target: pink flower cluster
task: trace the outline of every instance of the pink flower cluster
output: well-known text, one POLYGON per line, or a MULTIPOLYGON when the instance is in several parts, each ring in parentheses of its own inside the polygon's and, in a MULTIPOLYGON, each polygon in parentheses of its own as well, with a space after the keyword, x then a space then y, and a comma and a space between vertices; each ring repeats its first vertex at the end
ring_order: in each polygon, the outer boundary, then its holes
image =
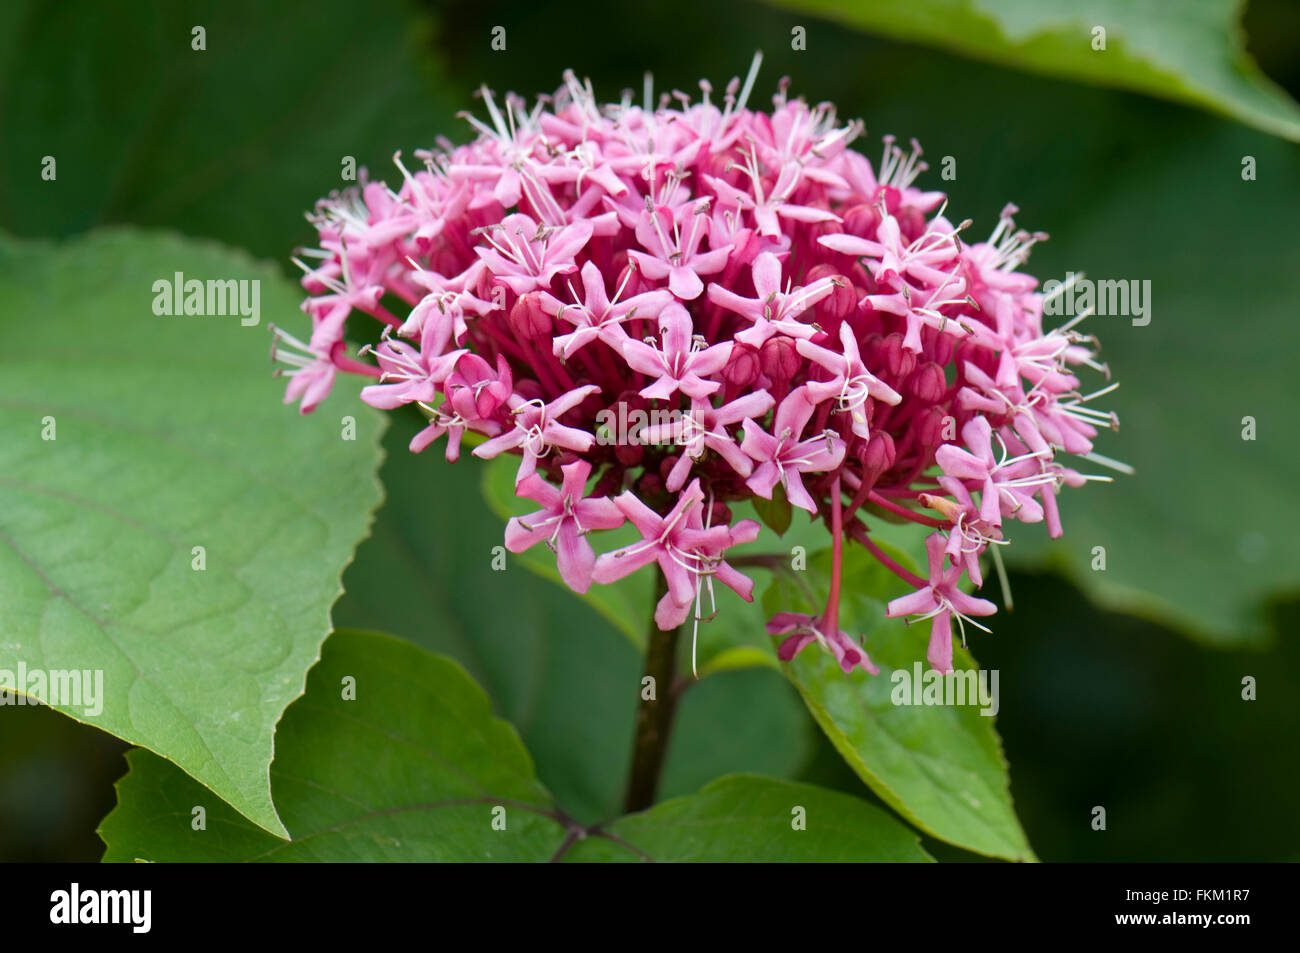
POLYGON ((1004 540, 1004 521, 1044 522, 1053 537, 1061 533, 1055 492, 1088 479, 1058 460, 1061 453, 1089 458, 1097 428, 1115 421, 1088 406, 1072 367, 1105 369, 1074 325, 1044 332, 1037 281, 1017 270, 1041 235, 1016 230, 1009 206, 986 242, 968 243, 944 213, 945 196, 912 186, 925 164, 887 138, 879 167, 850 147, 862 124, 838 122, 833 107, 787 98, 784 81, 769 113, 746 108, 758 61, 744 85, 733 79, 717 104, 706 82, 699 102, 681 93, 603 106, 574 76, 532 108, 511 94, 500 108, 485 88, 488 124, 469 116, 479 135, 471 144, 418 153, 415 173, 395 157, 403 182, 396 191, 374 181, 321 201, 313 218, 321 246, 303 266, 313 333, 305 343, 277 329, 274 353, 292 373, 286 398, 308 412, 325 396, 338 370, 372 376, 361 398, 378 409, 418 404, 429 422, 410 444, 417 453, 441 438, 447 459, 455 461, 469 432, 475 457, 518 454, 517 493, 541 509, 506 526, 505 543, 515 553, 541 542, 555 550, 563 579, 578 593, 656 562, 668 584, 654 616, 664 630, 699 616, 702 584, 715 579, 750 600, 754 583, 724 559, 729 548, 756 539, 758 523, 733 519, 728 503, 778 495, 825 521, 832 534, 835 567, 827 610, 814 617, 781 613, 769 623, 785 660, 813 641, 833 653, 844 669, 877 669, 838 621, 840 562, 845 539, 863 546, 917 590, 889 604, 888 616, 933 619, 928 659, 940 671, 952 668, 952 625, 994 612, 994 604, 963 592, 961 578, 982 586, 981 555, 1004 540), (865 516, 883 514, 931 526, 927 579, 900 567, 872 541, 865 516), (344 325, 360 312, 382 325, 381 339, 348 357, 344 325), (632 523, 641 542, 596 555, 591 534, 632 523), (631 439, 611 439, 607 424, 639 411, 653 421, 631 439))

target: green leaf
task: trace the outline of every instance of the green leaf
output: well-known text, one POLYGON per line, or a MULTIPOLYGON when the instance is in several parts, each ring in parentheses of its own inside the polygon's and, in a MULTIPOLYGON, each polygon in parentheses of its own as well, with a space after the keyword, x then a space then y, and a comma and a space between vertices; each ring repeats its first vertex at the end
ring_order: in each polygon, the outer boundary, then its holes
POLYGON ((457 664, 390 636, 340 630, 329 639, 308 679, 307 695, 287 711, 278 731, 276 759, 271 771, 277 806, 293 840, 287 843, 256 829, 164 761, 137 750, 129 755, 131 771, 118 785, 119 805, 100 825, 107 861, 228 860, 304 861, 449 860, 546 860, 565 836, 548 793, 535 778, 532 761, 512 726, 491 715, 487 697, 457 664), (206 829, 193 830, 194 807, 206 810, 206 829), (505 830, 493 829, 494 811, 505 814, 505 830))
MULTIPOLYGON (((901 621, 883 618, 888 600, 912 591, 863 549, 846 548, 839 623, 846 632, 862 634, 864 647, 881 672, 873 676, 858 669, 846 676, 830 654, 810 645, 785 667, 812 714, 846 762, 881 799, 913 823, 939 839, 982 854, 1019 860, 1034 859, 1011 803, 1007 767, 992 720, 973 705, 896 705, 890 696, 899 684, 895 671, 912 678, 924 662, 928 626, 906 629, 901 621)), ((825 550, 811 561, 803 582, 817 593, 816 603, 787 575, 780 576, 763 596, 766 609, 821 613, 829 584, 830 552, 825 550)), ((956 646, 953 667, 968 670, 978 667, 969 654, 956 646)), ((903 552, 881 544, 903 566, 911 564, 903 552)))
POLYGON ((668 755, 658 793, 660 799, 691 793, 724 773, 755 773, 791 776, 803 768, 812 756, 816 729, 811 723, 797 693, 779 672, 766 667, 717 671, 709 677, 686 683, 687 689, 681 695, 668 755))
POLYGON ((275 723, 297 695, 330 627, 329 608, 340 592, 340 576, 382 495, 375 477, 383 419, 354 401, 358 386, 345 380, 334 399, 306 420, 281 403, 284 384, 269 377, 267 321, 293 320, 299 295, 288 283, 240 254, 166 235, 114 230, 61 246, 0 240, 0 323, 7 343, 0 364, 0 670, 103 671, 101 712, 75 698, 52 699, 62 712, 169 758, 267 830, 283 831, 272 805, 268 775, 275 723), (192 278, 260 281, 260 325, 244 327, 240 317, 156 316, 152 284, 177 272, 192 278), (356 439, 343 439, 339 410, 354 418, 356 439))
MULTIPOLYGON (((362 544, 344 578, 346 592, 333 614, 338 626, 376 626, 458 659, 489 693, 500 714, 515 724, 536 759, 541 779, 573 816, 587 823, 607 819, 621 809, 643 671, 640 643, 651 618, 651 579, 648 572, 629 586, 645 585, 643 602, 626 606, 616 628, 609 612, 599 612, 557 580, 553 554, 542 547, 498 561, 504 522, 492 509, 513 505, 528 513, 536 506, 512 496, 518 457, 483 461, 466 454, 454 465, 444 461, 440 443, 415 456, 406 447, 421 424, 418 414, 397 414, 384 443, 389 455, 380 474, 388 494, 371 538, 362 544), (489 510, 480 486, 505 478, 500 504, 489 510)), ((666 797, 689 790, 727 770, 793 776, 809 760, 814 729, 798 698, 784 678, 774 671, 760 674, 739 672, 703 682, 686 681, 660 792, 666 797)), ((772 655, 760 622, 756 637, 761 652, 772 655)), ((593 540, 599 550, 613 534, 601 533, 593 540)), ((688 656, 679 663, 689 679, 688 656)))
POLYGON ((773 489, 773 494, 770 500, 759 497, 754 497, 753 504, 763 524, 772 529, 778 536, 782 536, 790 527, 792 520, 792 507, 786 495, 783 484, 777 484, 773 489))
POLYGON ((750 776, 728 776, 712 782, 695 795, 667 801, 646 812, 626 817, 604 828, 605 832, 636 848, 633 855, 609 838, 585 838, 565 855, 566 861, 632 860, 734 862, 754 861, 815 862, 877 861, 882 862, 924 862, 932 859, 919 845, 919 838, 887 813, 859 799, 810 785, 750 776))
POLYGON ((188 233, 209 236, 285 263, 293 246, 315 237, 301 215, 329 190, 344 187, 345 157, 390 183, 400 177, 392 154, 433 146, 433 136, 458 128, 445 83, 432 62, 434 28, 407 0, 376 0, 361 5, 340 0, 283 0, 274 4, 201 2, 150 5, 147 12, 132 0, 67 0, 54 6, 37 0, 8 0, 0 13, 0 217, 0 228, 28 235, 68 235, 104 222, 181 227, 188 233), (44 155, 57 160, 55 180, 41 179, 44 155), (192 49, 194 25, 204 26, 206 50, 192 49), (78 50, 75 67, 68 65, 68 50, 78 50))
POLYGON ((513 727, 491 715, 488 698, 458 665, 392 636, 340 630, 325 645, 320 663, 310 672, 307 695, 291 707, 281 723, 272 778, 277 804, 293 839, 285 843, 256 828, 168 763, 139 749, 129 755, 130 773, 118 783, 118 805, 99 826, 107 861, 344 861, 547 860, 578 846, 592 860, 598 842, 616 859, 925 860, 915 835, 880 810, 850 796, 758 777, 723 778, 696 795, 670 801, 647 814, 627 817, 605 830, 583 827, 568 820, 535 777, 531 760, 513 727), (805 832, 792 827, 794 807, 804 807, 805 832), (203 808, 203 826, 195 822, 198 807, 203 808))
POLYGON ((927 44, 1002 65, 1094 84, 1123 88, 1209 109, 1283 138, 1300 142, 1300 106, 1260 71, 1245 50, 1240 22, 1243 0, 1192 0, 1178 4, 1157 0, 849 0, 773 0, 778 6, 839 21, 863 30, 905 41, 927 44), (1104 28, 1104 49, 1095 49, 1096 28, 1104 28))
MULTIPOLYGON (((1150 324, 1136 326, 1126 317, 1091 317, 1081 330, 1099 335, 1120 390, 1104 399, 1121 420, 1119 432, 1102 431, 1097 450, 1134 466, 1135 476, 1122 476, 1080 460, 1080 471, 1115 476, 1115 482, 1061 493, 1064 537, 1049 541, 1039 527, 1024 527, 1005 550, 1010 560, 1025 569, 1049 560, 1102 604, 1185 630, 1213 645, 1264 645, 1270 637, 1265 601, 1295 591, 1300 582, 1300 539, 1291 529, 1300 518, 1300 446, 1294 438, 1298 394, 1292 356, 1298 344, 1294 309, 1300 290, 1292 224, 1277 210, 1300 207, 1300 150, 1222 125, 1196 134, 1195 150, 1173 145, 1111 182, 1076 219, 1063 224, 1070 234, 1067 256, 1047 245, 1060 277, 1071 267, 1098 278, 1120 276, 1149 281, 1150 324), (1258 181, 1242 181, 1243 156, 1253 157, 1262 171, 1258 181), (1153 223, 1144 234, 1126 234, 1121 222, 1153 223), (1247 416, 1255 421, 1254 439, 1248 439, 1247 416), (1198 190, 1195 203, 1187 202, 1188 189, 1198 190)), ((1104 385, 1094 374, 1089 387, 1104 385)))

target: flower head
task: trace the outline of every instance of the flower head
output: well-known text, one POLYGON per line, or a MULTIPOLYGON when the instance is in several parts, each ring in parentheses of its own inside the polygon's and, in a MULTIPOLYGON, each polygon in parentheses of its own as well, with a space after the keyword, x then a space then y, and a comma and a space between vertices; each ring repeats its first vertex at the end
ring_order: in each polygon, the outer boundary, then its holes
POLYGON ((863 124, 839 121, 830 105, 811 106, 780 89, 768 111, 751 104, 758 58, 744 84, 735 79, 716 102, 707 83, 698 103, 681 94, 601 106, 573 74, 536 108, 483 91, 488 120, 467 117, 478 135, 469 143, 418 153, 414 172, 396 155, 396 189, 372 181, 322 200, 311 217, 321 246, 299 258, 313 330, 307 343, 277 330, 272 355, 290 369, 286 398, 308 412, 325 397, 339 371, 372 377, 361 399, 383 410, 416 403, 430 420, 410 445, 416 453, 446 437, 446 457, 455 461, 466 433, 477 434, 474 456, 519 455, 515 492, 542 507, 505 528, 511 552, 544 543, 556 552, 561 577, 578 593, 655 565, 667 584, 654 618, 665 629, 701 619, 715 580, 752 600, 754 582, 725 559, 729 549, 759 536, 758 522, 733 518, 732 507, 777 493, 822 520, 829 531, 834 570, 827 606, 817 614, 778 613, 768 625, 787 661, 808 644, 828 649, 843 668, 876 671, 863 648, 839 627, 839 592, 845 543, 858 544, 916 590, 890 603, 888 615, 932 620, 928 657, 937 669, 952 665, 951 630, 994 610, 962 587, 982 584, 981 557, 1006 543, 1009 522, 1044 522, 1052 536, 1062 532, 1056 493, 1089 480, 1062 459, 1068 454, 1105 464, 1092 442, 1115 418, 1091 405, 1115 385, 1086 394, 1077 375, 1089 369, 1107 373, 1075 319, 1057 330, 1043 330, 1044 297, 1021 267, 1042 234, 1017 230, 1009 205, 984 243, 962 240, 971 222, 947 219, 945 197, 914 184, 925 168, 918 144, 905 151, 890 136, 877 166, 852 148, 863 124), (867 521, 874 513, 930 526, 927 577, 916 576, 871 542, 867 521), (631 409, 650 418, 633 439, 609 439, 603 422, 631 409), (597 553, 599 534, 630 521, 640 539, 597 553), (354 358, 346 354, 348 333, 370 338, 354 358))

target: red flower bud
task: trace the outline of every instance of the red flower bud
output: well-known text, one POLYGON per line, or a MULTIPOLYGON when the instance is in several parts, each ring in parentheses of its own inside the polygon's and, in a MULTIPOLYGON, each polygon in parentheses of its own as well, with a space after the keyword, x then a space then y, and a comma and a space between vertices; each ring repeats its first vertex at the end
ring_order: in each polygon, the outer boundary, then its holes
POLYGON ((947 389, 947 384, 943 368, 938 364, 930 362, 923 365, 914 372, 910 379, 910 388, 913 395, 920 401, 932 404, 941 400, 947 389))
POLYGON ((787 382, 797 373, 804 359, 797 353, 794 340, 783 335, 777 335, 767 340, 763 345, 760 353, 761 365, 764 374, 775 381, 787 382))
POLYGON ((910 376, 916 365, 916 355, 903 347, 903 336, 898 333, 892 333, 887 336, 882 343, 881 350, 881 359, 884 367, 889 376, 896 380, 901 380, 910 376))
POLYGON ((896 455, 895 443, 890 434, 876 429, 867 441, 860 441, 858 456, 867 474, 874 478, 887 471, 893 467, 896 455))
POLYGON ((720 371, 721 378, 730 386, 737 389, 749 388, 757 379, 760 371, 760 358, 758 349, 748 343, 739 343, 732 350, 729 361, 720 371))
POLYGON ((512 307, 508 318, 510 327, 520 339, 527 341, 539 338, 549 338, 553 332, 552 318, 541 308, 540 295, 536 292, 531 292, 520 297, 512 307))
POLYGON ((881 221, 879 209, 875 205, 859 204, 849 209, 843 216, 843 232, 859 237, 871 239, 875 238, 876 230, 881 221))

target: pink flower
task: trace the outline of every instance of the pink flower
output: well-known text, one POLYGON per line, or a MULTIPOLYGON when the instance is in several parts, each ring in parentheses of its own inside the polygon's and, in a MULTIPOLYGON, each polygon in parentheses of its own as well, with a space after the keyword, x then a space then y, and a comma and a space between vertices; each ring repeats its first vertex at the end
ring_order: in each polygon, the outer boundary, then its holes
POLYGON ((741 170, 749 178, 753 195, 729 185, 723 180, 713 179, 709 183, 727 203, 752 215, 760 234, 770 237, 782 236, 781 218, 804 223, 813 223, 839 220, 838 216, 825 209, 796 204, 790 201, 799 186, 804 173, 804 165, 795 161, 784 162, 770 191, 765 190, 759 161, 752 147, 741 170))
POLYGON ((815 641, 831 653, 846 674, 859 667, 873 675, 880 673, 878 667, 873 664, 865 651, 843 630, 836 628, 828 634, 822 633, 823 620, 806 614, 783 612, 774 615, 768 622, 766 628, 769 634, 776 635, 789 634, 777 650, 780 661, 789 662, 804 648, 815 641))
POLYGON ((579 269, 573 259, 592 236, 593 226, 586 222, 557 227, 541 225, 524 214, 507 216, 499 226, 483 229, 482 234, 491 248, 475 248, 476 255, 490 268, 495 279, 518 295, 549 286, 556 275, 573 273, 579 269))
POLYGON ((590 588, 596 557, 587 536, 590 531, 616 528, 626 522, 623 513, 614 502, 606 498, 584 498, 586 483, 591 471, 590 463, 579 460, 562 467, 563 481, 559 490, 537 474, 529 475, 519 482, 515 490, 520 497, 531 499, 542 505, 542 510, 529 516, 512 518, 506 526, 505 545, 513 553, 523 552, 539 542, 545 542, 557 555, 558 568, 562 578, 575 592, 584 593, 590 588))
POLYGON ((832 278, 823 278, 806 287, 784 293, 780 290, 781 265, 775 254, 764 251, 753 260, 752 272, 757 298, 744 298, 716 284, 709 285, 708 298, 711 302, 738 314, 754 322, 754 327, 737 335, 738 340, 758 347, 774 334, 780 333, 799 338, 813 337, 818 330, 811 325, 795 319, 833 292, 835 284, 832 278))
POLYGON ((709 201, 681 205, 676 210, 651 204, 642 215, 636 230, 636 238, 647 251, 630 250, 629 254, 645 277, 653 281, 668 278, 670 291, 682 301, 695 299, 705 290, 700 276, 717 273, 724 267, 731 249, 725 246, 706 252, 699 252, 699 246, 706 234, 709 225, 708 212, 709 201))
POLYGON ((590 433, 559 424, 557 419, 579 404, 589 395, 600 391, 594 384, 572 390, 548 404, 539 399, 527 400, 513 394, 506 403, 513 422, 513 428, 481 444, 473 451, 475 455, 488 460, 504 451, 517 448, 522 450, 523 458, 515 483, 536 471, 537 461, 556 446, 580 452, 589 450, 595 438, 590 433))
POLYGON ((652 383, 641 389, 641 397, 667 399, 679 390, 689 397, 698 399, 706 397, 719 389, 720 383, 704 380, 705 376, 716 373, 726 362, 733 346, 729 341, 704 348, 693 334, 691 316, 680 304, 672 303, 660 313, 659 326, 663 343, 661 348, 645 342, 627 339, 622 344, 622 355, 631 369, 655 378, 652 383))
POLYGON ((443 353, 450 338, 450 327, 430 319, 424 326, 419 350, 403 341, 390 339, 373 348, 380 368, 380 383, 363 388, 360 398, 370 405, 382 409, 392 409, 410 402, 432 402, 438 394, 438 388, 452 372, 459 358, 469 352, 464 349, 443 353))
POLYGON ((465 353, 458 358, 444 383, 444 391, 448 401, 458 416, 471 423, 484 426, 485 432, 496 433, 501 427, 492 419, 514 393, 513 376, 508 362, 503 355, 498 355, 495 369, 477 354, 465 353))
POLYGON ((842 581, 843 551, 843 508, 840 477, 833 479, 831 494, 832 565, 829 591, 825 610, 818 616, 788 612, 778 612, 767 622, 766 629, 770 635, 789 634, 778 648, 778 659, 789 663, 803 648, 816 641, 831 653, 847 675, 857 666, 874 675, 879 671, 866 654, 839 625, 839 612, 842 581))
POLYGON ((372 367, 350 359, 343 355, 343 343, 337 342, 324 351, 309 346, 275 325, 270 325, 273 335, 271 361, 278 361, 292 369, 276 368, 274 374, 291 378, 284 397, 285 404, 300 401, 300 414, 310 413, 328 393, 338 370, 374 376, 379 373, 372 367))
POLYGON ((284 403, 300 402, 300 414, 306 414, 315 408, 331 389, 336 371, 336 367, 328 355, 315 352, 307 345, 280 329, 276 328, 271 357, 291 366, 292 370, 278 372, 291 378, 284 397, 284 403), (280 348, 280 341, 290 345, 292 350, 280 348))
POLYGON ((464 433, 471 425, 457 412, 447 413, 441 408, 433 408, 428 425, 414 436, 409 445, 410 452, 420 453, 441 436, 448 435, 448 442, 444 458, 450 462, 455 462, 459 459, 460 447, 464 433))
POLYGON ((567 360, 577 351, 594 340, 599 339, 618 349, 627 336, 621 323, 631 317, 656 318, 674 299, 669 291, 652 291, 632 296, 626 300, 611 302, 606 295, 604 277, 594 263, 590 261, 583 265, 581 274, 584 291, 582 304, 564 304, 548 293, 543 293, 541 300, 543 310, 574 325, 576 331, 554 338, 554 354, 567 360))
POLYGON ((848 324, 840 324, 840 335, 843 352, 839 354, 806 340, 796 341, 796 348, 800 354, 834 374, 830 382, 812 381, 807 384, 811 399, 815 403, 834 397, 841 411, 850 414, 853 433, 867 440, 870 435, 869 420, 866 411, 871 399, 895 406, 903 400, 900 395, 869 372, 862 361, 856 336, 848 324))
POLYGON ((642 430, 641 439, 649 444, 672 440, 682 452, 670 473, 665 486, 671 492, 676 492, 684 485, 692 463, 701 459, 707 450, 714 450, 743 478, 752 472, 753 462, 739 447, 726 428, 763 415, 775 404, 773 398, 764 391, 747 395, 717 409, 706 401, 695 399, 691 410, 675 423, 652 425, 642 430))
POLYGON ((744 420, 744 439, 740 448, 759 464, 746 483, 759 496, 770 500, 774 487, 779 483, 784 487, 788 499, 794 505, 815 513, 818 508, 802 483, 802 473, 834 470, 844 458, 845 447, 839 436, 829 431, 804 441, 801 435, 814 410, 807 387, 800 387, 791 392, 777 408, 771 434, 765 431, 751 419, 744 420))
POLYGON ((733 529, 723 526, 703 528, 700 514, 700 505, 704 497, 698 481, 694 481, 679 497, 666 516, 658 515, 632 493, 623 493, 615 501, 621 511, 636 527, 643 537, 640 543, 598 557, 593 573, 594 581, 605 583, 618 580, 652 562, 657 562, 667 583, 667 591, 656 608, 656 620, 662 629, 670 629, 682 624, 697 596, 700 576, 710 575, 717 578, 748 601, 752 599, 752 582, 720 560, 721 554, 732 545, 752 541, 758 530, 758 523, 744 520, 733 529))
POLYGON ((958 588, 962 570, 960 566, 945 568, 943 564, 945 540, 939 533, 929 536, 926 543, 929 567, 929 584, 913 593, 893 600, 887 606, 886 617, 896 618, 911 615, 920 615, 915 621, 933 620, 927 658, 935 669, 944 672, 952 671, 951 617, 956 616, 960 622, 968 622, 985 631, 989 631, 969 617, 992 615, 997 607, 989 601, 969 596, 958 588))
POLYGON ((981 491, 980 517, 991 526, 1000 526, 1002 514, 1017 515, 1023 522, 1037 522, 1043 518, 1042 509, 1033 499, 1030 491, 1035 487, 1052 480, 1039 478, 1038 455, 1032 453, 1010 460, 996 461, 992 450, 990 425, 984 417, 971 419, 963 428, 961 436, 973 453, 948 444, 936 450, 936 460, 948 476, 979 483, 981 491), (1026 462, 1032 470, 1029 478, 1016 478, 1016 472, 1026 462))

